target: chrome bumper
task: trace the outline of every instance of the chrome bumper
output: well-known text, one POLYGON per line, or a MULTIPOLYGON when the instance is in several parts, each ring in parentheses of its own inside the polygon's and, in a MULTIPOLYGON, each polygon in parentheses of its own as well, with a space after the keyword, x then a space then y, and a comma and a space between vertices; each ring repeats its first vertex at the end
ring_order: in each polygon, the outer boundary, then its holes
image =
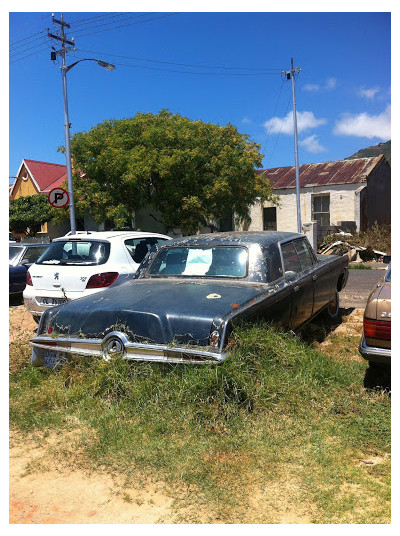
POLYGON ((102 339, 88 339, 60 337, 57 338, 45 335, 34 336, 29 342, 33 347, 33 352, 31 360, 31 365, 38 366, 43 364, 46 350, 50 350, 66 354, 72 354, 86 356, 97 356, 107 360, 111 359, 116 354, 122 355, 124 359, 130 360, 141 361, 175 363, 189 363, 214 364, 223 362, 226 358, 226 353, 221 353, 217 351, 213 351, 207 347, 183 347, 146 343, 131 343, 124 334, 119 332, 112 332, 102 339))
POLYGON ((363 358, 373 363, 391 365, 391 349, 385 348, 371 347, 367 345, 363 334, 359 346, 359 351, 363 358))

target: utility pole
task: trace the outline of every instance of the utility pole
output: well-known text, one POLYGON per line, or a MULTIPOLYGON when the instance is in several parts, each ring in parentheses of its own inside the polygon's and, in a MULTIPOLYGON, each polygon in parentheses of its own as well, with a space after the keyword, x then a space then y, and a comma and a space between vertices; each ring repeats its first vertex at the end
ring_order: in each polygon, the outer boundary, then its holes
POLYGON ((297 221, 298 233, 302 232, 301 216, 300 207, 300 196, 299 173, 298 148, 297 119, 296 105, 295 90, 295 74, 300 73, 301 69, 299 68, 294 68, 293 58, 291 58, 291 67, 290 71, 282 71, 282 73, 286 78, 288 80, 292 79, 292 88, 293 110, 294 136, 295 163, 296 183, 296 190, 297 212, 297 221))
POLYGON ((61 71, 62 75, 63 94, 64 102, 64 124, 65 146, 68 188, 69 198, 70 224, 72 235, 76 234, 75 205, 73 193, 72 170, 70 140, 70 127, 68 110, 67 87, 67 81, 66 74, 68 69, 66 65, 66 55, 67 51, 73 49, 75 45, 74 41, 66 39, 64 28, 70 28, 70 25, 65 22, 61 13, 61 20, 55 19, 53 13, 52 18, 53 23, 59 24, 61 27, 61 36, 48 33, 48 37, 62 42, 62 49, 51 54, 51 59, 55 60, 57 55, 61 55, 62 61, 61 71))

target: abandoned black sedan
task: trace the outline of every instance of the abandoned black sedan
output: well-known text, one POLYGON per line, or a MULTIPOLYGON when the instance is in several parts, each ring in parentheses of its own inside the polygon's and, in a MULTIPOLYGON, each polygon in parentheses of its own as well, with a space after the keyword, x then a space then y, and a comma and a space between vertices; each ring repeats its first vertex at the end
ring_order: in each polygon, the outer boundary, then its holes
POLYGON ((219 363, 225 360, 229 335, 235 323, 245 320, 262 318, 293 330, 299 328, 324 309, 331 318, 338 314, 339 306, 338 292, 346 285, 348 274, 348 257, 330 256, 316 256, 304 235, 285 232, 233 232, 185 237, 173 240, 147 255, 132 281, 120 287, 54 307, 43 313, 38 329, 38 335, 30 341, 33 346, 32 364, 53 366, 70 354, 101 356, 107 360, 117 353, 128 359, 167 362, 219 363))

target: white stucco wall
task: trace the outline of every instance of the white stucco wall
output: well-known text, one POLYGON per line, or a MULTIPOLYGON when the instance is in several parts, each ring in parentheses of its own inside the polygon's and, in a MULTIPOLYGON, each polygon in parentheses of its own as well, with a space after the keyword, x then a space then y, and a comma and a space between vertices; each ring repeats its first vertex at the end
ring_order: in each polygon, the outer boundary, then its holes
MULTIPOLYGON (((312 220, 312 197, 315 195, 330 194, 330 223, 335 226, 340 221, 355 221, 358 229, 360 224, 359 205, 359 195, 355 195, 355 192, 360 189, 360 184, 349 185, 345 184, 342 185, 321 186, 309 187, 300 189, 300 210, 302 223, 309 222, 312 220)), ((273 192, 280 197, 279 206, 277 206, 277 230, 286 231, 297 232, 297 214, 296 193, 295 189, 281 189, 273 192)), ((270 203, 261 204, 258 202, 252 206, 250 213, 252 221, 247 230, 263 230, 263 208, 274 206, 270 203)))

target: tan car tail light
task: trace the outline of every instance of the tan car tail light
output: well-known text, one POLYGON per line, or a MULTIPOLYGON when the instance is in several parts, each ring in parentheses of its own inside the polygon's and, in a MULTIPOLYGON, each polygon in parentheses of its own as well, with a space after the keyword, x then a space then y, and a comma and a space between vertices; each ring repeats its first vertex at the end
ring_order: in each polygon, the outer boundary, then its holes
POLYGON ((364 334, 366 338, 387 340, 391 340, 391 321, 381 321, 364 318, 364 334))

